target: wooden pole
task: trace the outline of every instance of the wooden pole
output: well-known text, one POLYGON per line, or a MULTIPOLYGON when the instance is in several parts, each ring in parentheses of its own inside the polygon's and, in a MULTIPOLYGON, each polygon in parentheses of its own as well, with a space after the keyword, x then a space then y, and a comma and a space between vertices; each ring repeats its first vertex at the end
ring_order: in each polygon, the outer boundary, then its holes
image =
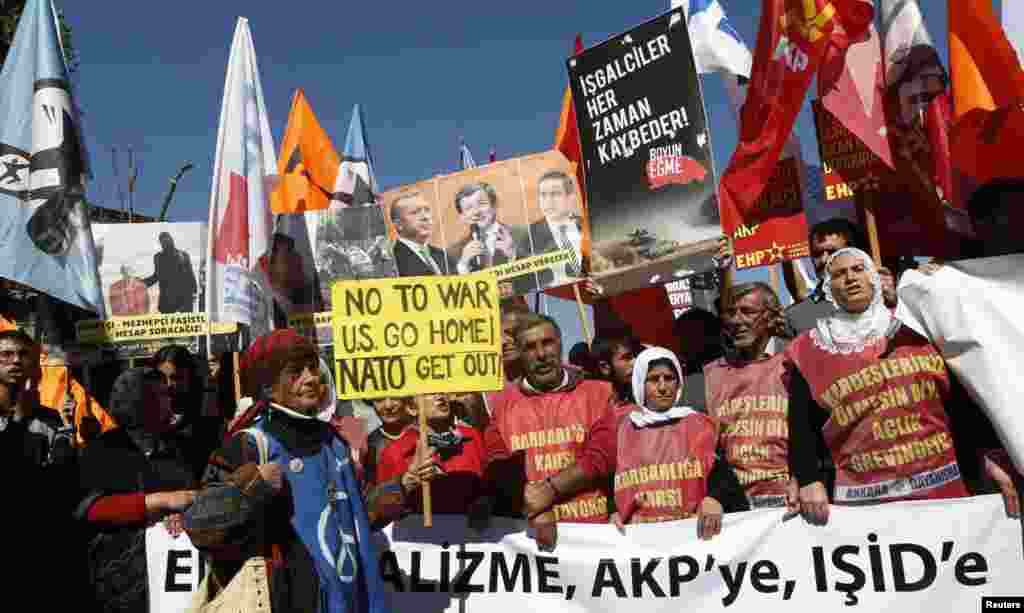
POLYGON ((241 381, 239 363, 239 352, 232 352, 233 368, 234 393, 236 405, 236 407, 242 396, 241 381))
MULTIPOLYGON (((415 399, 418 415, 419 438, 418 447, 418 452, 415 456, 415 464, 417 468, 428 456, 429 451, 427 431, 427 404, 431 401, 427 395, 417 395, 415 399)), ((428 480, 421 483, 421 491, 423 506, 424 527, 432 527, 432 503, 430 483, 428 480)))
POLYGON ((862 206, 864 214, 871 255, 876 267, 881 267, 881 255, 875 210, 875 199, 873 194, 864 194, 862 206))
POLYGON ((574 283, 573 286, 574 293, 581 325, 588 348, 593 344, 593 337, 586 316, 584 305, 578 283, 574 283))

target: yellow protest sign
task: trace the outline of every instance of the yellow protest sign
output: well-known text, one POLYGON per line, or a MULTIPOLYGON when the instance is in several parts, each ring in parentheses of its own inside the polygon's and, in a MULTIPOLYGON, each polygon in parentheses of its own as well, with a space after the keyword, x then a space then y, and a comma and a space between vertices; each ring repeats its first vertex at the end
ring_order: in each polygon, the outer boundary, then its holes
POLYGON ((497 278, 493 271, 451 277, 431 276, 336 282, 332 287, 337 390, 339 399, 362 399, 460 391, 491 391, 502 389, 501 332, 497 278))
MULTIPOLYGON (((79 342, 83 344, 94 345, 206 335, 207 331, 207 314, 194 312, 118 317, 103 320, 87 320, 76 323, 79 342)), ((210 334, 228 334, 237 331, 237 323, 214 323, 210 328, 210 334)))

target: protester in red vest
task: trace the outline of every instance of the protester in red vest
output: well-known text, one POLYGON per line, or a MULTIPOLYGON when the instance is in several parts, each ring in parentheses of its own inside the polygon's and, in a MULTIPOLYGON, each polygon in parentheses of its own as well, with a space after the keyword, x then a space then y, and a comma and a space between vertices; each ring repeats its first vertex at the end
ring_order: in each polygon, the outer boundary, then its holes
POLYGON ((523 372, 523 367, 516 337, 516 332, 523 318, 531 312, 525 304, 512 300, 503 300, 501 304, 502 348, 503 370, 505 377, 505 388, 499 392, 489 392, 486 396, 487 411, 492 415, 502 406, 522 396, 519 385, 523 372))
POLYGON ((420 405, 426 412, 428 447, 425 451, 419 447, 420 432, 417 427, 407 428, 400 437, 382 451, 377 469, 375 488, 379 493, 368 506, 371 522, 377 526, 384 526, 410 512, 422 512, 421 484, 426 481, 431 482, 432 511, 439 513, 467 514, 475 518, 490 502, 483 499, 485 494, 483 475, 486 456, 482 433, 474 428, 457 423, 447 394, 432 394, 420 405))
POLYGON ((784 354, 767 355, 766 349, 769 342, 784 326, 780 302, 773 289, 765 283, 755 282, 733 286, 730 304, 723 309, 723 329, 726 355, 704 367, 708 414, 718 422, 721 449, 725 458, 732 464, 752 508, 796 506, 796 483, 789 476, 788 396, 787 383, 789 378, 784 354))
POLYGON ((670 521, 697 516, 698 535, 707 540, 720 532, 722 512, 746 510, 748 506, 736 476, 725 459, 716 459, 717 429, 714 420, 682 404, 682 369, 675 355, 665 348, 651 347, 638 354, 632 372, 632 394, 637 403, 601 419, 589 433, 580 462, 539 484, 531 484, 526 494, 528 514, 540 513, 559 500, 614 474, 612 485, 617 511, 611 520, 622 530, 625 524, 670 521))
MULTIPOLYGON (((577 370, 563 367, 561 332, 554 320, 546 316, 532 313, 524 316, 517 332, 517 342, 526 373, 519 385, 522 396, 496 408, 486 435, 488 454, 487 481, 503 484, 501 489, 521 493, 524 481, 538 482, 576 463, 582 448, 585 435, 594 423, 609 412, 614 400, 613 390, 607 382, 583 379, 577 370)), ((545 547, 553 545, 554 521, 605 523, 608 519, 607 498, 594 486, 567 500, 536 520, 538 543, 545 547)))
POLYGON ((882 503, 900 500, 953 498, 967 496, 946 409, 967 401, 965 395, 954 400, 949 372, 939 352, 928 341, 896 320, 883 302, 881 278, 870 257, 860 249, 846 248, 836 251, 826 263, 823 289, 826 299, 837 307, 835 314, 799 336, 786 350, 787 359, 795 366, 789 388, 790 464, 800 487, 799 498, 802 512, 811 523, 824 524, 828 518, 828 498, 816 452, 816 429, 821 431, 837 470, 834 498, 836 504, 882 503))

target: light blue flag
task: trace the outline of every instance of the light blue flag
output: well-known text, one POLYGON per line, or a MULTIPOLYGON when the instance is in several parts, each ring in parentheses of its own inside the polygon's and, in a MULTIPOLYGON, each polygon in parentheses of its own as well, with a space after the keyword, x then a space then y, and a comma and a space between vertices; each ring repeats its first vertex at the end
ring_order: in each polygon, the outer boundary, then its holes
POLYGON ((460 147, 459 156, 460 171, 476 167, 477 165, 473 156, 470 150, 463 140, 460 147))
POLYGON ((372 157, 366 136, 361 107, 358 103, 354 107, 332 199, 349 206, 366 206, 375 203, 378 192, 372 157))
POLYGON ((50 0, 28 0, 19 21, 15 37, 0 75, 0 276, 34 288, 51 296, 105 316, 93 238, 84 203, 84 185, 87 168, 79 123, 56 27, 56 20, 50 0))

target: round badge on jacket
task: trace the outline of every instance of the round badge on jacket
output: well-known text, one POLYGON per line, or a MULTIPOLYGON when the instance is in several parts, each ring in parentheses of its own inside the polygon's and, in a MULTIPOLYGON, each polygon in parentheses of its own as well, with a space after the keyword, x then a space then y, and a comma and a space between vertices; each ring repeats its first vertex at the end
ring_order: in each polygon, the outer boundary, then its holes
POLYGON ((294 458, 290 461, 289 466, 290 470, 294 473, 300 473, 303 469, 303 461, 299 458, 294 458))

